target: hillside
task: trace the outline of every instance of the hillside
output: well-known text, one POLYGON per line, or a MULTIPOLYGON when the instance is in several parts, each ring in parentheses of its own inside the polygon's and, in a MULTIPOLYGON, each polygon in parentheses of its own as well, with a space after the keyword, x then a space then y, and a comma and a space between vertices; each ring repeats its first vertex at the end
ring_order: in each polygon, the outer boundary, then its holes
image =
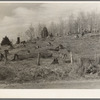
MULTIPOLYGON (((63 80, 67 80, 71 79, 71 80, 80 78, 84 77, 85 78, 99 78, 100 72, 100 64, 99 60, 100 50, 100 40, 99 42, 100 35, 98 34, 88 34, 84 36, 77 38, 73 35, 59 37, 47 38, 46 40, 40 39, 35 39, 31 42, 27 42, 23 45, 22 43, 13 45, 14 48, 12 49, 8 47, 9 52, 7 61, 6 62, 4 58, 1 62, 0 60, 0 79, 1 81, 10 82, 27 82, 34 81, 34 82, 46 80, 45 81, 63 80), (37 65, 38 53, 40 53, 40 65, 37 65), (70 52, 71 52, 73 57, 73 61, 71 64, 70 52), (14 55, 17 54, 19 58, 14 60, 14 55), (53 63, 53 62, 56 57, 58 61, 58 63, 53 63)), ((2 46, 0 50, 1 50, 1 53, 4 53, 4 49, 7 48, 2 46)))

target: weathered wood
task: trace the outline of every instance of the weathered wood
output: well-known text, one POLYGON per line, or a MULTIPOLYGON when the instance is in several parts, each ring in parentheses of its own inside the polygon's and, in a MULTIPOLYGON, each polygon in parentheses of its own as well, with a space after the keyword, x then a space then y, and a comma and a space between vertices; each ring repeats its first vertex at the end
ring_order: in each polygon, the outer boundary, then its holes
POLYGON ((18 54, 14 54, 14 59, 12 60, 16 61, 14 60, 19 60, 19 58, 18 54))
POLYGON ((58 59, 56 58, 54 58, 53 62, 50 64, 59 64, 58 59))
POLYGON ((4 50, 5 57, 5 61, 9 60, 8 59, 8 55, 9 51, 8 50, 4 50))
POLYGON ((1 52, 0 57, 0 61, 2 61, 4 57, 4 56, 1 52))
POLYGON ((40 53, 38 53, 37 60, 37 64, 39 67, 40 63, 40 53))
POLYGON ((20 37, 17 37, 17 44, 21 43, 20 42, 20 37))
POLYGON ((71 65, 73 62, 73 55, 71 51, 70 53, 70 57, 71 65))

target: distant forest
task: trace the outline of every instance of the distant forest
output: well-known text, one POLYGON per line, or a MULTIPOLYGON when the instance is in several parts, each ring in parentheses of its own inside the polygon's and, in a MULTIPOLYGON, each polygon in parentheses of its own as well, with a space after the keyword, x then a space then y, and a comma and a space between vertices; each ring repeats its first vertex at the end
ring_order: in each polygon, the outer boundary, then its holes
POLYGON ((43 23, 38 24, 38 26, 34 28, 34 26, 30 25, 28 29, 27 29, 25 33, 26 33, 26 34, 30 39, 34 38, 34 34, 36 38, 37 35, 38 37, 41 36, 41 33, 44 27, 46 27, 50 35, 51 33, 55 36, 60 35, 77 34, 85 34, 89 33, 98 32, 100 31, 100 14, 94 11, 91 12, 80 12, 77 14, 73 14, 73 13, 69 15, 70 16, 65 19, 67 20, 65 20, 61 18, 59 18, 59 22, 52 22, 48 25, 41 24, 43 23))

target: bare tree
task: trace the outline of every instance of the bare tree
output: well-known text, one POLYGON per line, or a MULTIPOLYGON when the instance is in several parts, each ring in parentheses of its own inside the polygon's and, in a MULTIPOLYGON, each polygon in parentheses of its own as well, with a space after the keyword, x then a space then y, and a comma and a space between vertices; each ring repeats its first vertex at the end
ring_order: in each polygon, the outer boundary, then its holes
POLYGON ((56 23, 52 22, 51 21, 49 28, 48 27, 49 32, 53 34, 54 35, 55 35, 59 32, 58 31, 56 23))
POLYGON ((64 34, 65 24, 64 25, 64 21, 61 17, 60 19, 59 26, 58 30, 59 28, 59 34, 62 35, 64 34))
POLYGON ((99 28, 99 23, 98 23, 100 20, 98 14, 95 12, 91 12, 89 17, 90 21, 89 19, 90 31, 92 32, 96 32, 99 28))
POLYGON ((40 22, 37 26, 36 31, 37 37, 41 37, 41 32, 43 28, 45 25, 44 24, 40 24, 40 22))
POLYGON ((79 12, 77 20, 78 22, 78 32, 81 34, 87 30, 87 18, 84 12, 79 12))
POLYGON ((26 29, 26 32, 25 32, 27 36, 28 36, 31 41, 32 41, 35 35, 34 30, 34 26, 33 28, 32 23, 27 31, 26 29))
POLYGON ((98 32, 100 30, 99 25, 100 27, 100 20, 99 15, 95 12, 89 12, 91 13, 87 12, 89 13, 79 12, 76 18, 73 16, 73 14, 70 15, 68 21, 68 25, 69 33, 73 34, 74 33, 78 33, 83 34, 84 33, 85 34, 89 32, 98 32))
POLYGON ((74 32, 74 15, 72 13, 69 17, 68 22, 68 29, 69 31, 68 30, 69 34, 75 33, 74 32))

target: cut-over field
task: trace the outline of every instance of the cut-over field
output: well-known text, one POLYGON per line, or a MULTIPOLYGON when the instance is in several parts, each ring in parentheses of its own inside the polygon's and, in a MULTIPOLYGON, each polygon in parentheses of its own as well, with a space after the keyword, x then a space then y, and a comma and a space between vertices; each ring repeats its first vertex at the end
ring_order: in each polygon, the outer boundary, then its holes
MULTIPOLYGON (((48 38, 46 40, 40 39, 39 40, 35 40, 32 42, 26 42, 25 46, 22 44, 15 44, 13 49, 9 49, 8 60, 9 61, 5 61, 5 59, 2 61, 0 61, 0 78, 1 82, 12 83, 14 82, 15 83, 36 82, 47 81, 64 80, 72 80, 85 78, 88 79, 92 78, 95 79, 95 78, 98 79, 100 78, 100 57, 100 35, 96 34, 88 34, 84 36, 77 38, 73 35, 61 37, 53 37, 52 39, 48 38), (38 53, 41 53, 40 60, 40 65, 37 65, 38 53), (54 64, 52 63, 54 59, 55 58, 59 59, 57 64, 54 64), (71 64, 70 59, 70 52, 72 52, 73 60, 73 61, 71 64), (15 54, 19 55, 19 59, 15 60, 13 60, 15 54), (59 50, 56 50, 59 45, 63 45, 64 48, 59 48, 59 50), (65 59, 64 56, 64 55, 66 55, 65 59), (80 59, 83 59, 81 62, 80 59)), ((3 53, 4 47, 1 47, 1 53, 3 53)))

